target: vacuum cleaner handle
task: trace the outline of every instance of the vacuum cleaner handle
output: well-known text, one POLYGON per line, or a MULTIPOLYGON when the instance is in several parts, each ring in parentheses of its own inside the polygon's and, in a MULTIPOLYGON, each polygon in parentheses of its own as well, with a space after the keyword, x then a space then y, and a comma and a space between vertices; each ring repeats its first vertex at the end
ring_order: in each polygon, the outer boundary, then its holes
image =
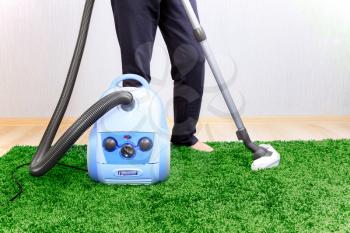
POLYGON ((138 75, 134 74, 128 74, 121 76, 115 79, 112 83, 110 87, 110 88, 114 88, 115 87, 120 86, 121 82, 127 80, 133 80, 137 81, 145 88, 150 89, 150 86, 148 82, 142 77, 138 75))

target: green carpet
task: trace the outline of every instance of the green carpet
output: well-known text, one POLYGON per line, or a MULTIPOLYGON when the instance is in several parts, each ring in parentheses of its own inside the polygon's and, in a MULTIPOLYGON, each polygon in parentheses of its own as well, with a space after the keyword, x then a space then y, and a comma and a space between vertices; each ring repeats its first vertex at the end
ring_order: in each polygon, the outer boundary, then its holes
MULTIPOLYGON (((0 159, 0 232, 140 232, 350 232, 350 140, 327 140, 319 142, 272 142, 273 146, 282 154, 282 165, 277 169, 259 172, 250 171, 251 156, 240 143, 210 143, 216 151, 210 154, 195 152, 187 148, 173 148, 172 155, 171 177, 167 182, 152 186, 109 186, 92 182, 86 173, 68 168, 58 166, 42 178, 31 177, 25 167, 16 172, 25 189, 23 195, 13 203, 7 201, 17 192, 17 188, 11 179, 11 173, 16 166, 29 161, 36 148, 30 147, 15 147, 4 157, 0 159)), ((63 161, 67 164, 86 167, 86 147, 73 147, 63 161)))

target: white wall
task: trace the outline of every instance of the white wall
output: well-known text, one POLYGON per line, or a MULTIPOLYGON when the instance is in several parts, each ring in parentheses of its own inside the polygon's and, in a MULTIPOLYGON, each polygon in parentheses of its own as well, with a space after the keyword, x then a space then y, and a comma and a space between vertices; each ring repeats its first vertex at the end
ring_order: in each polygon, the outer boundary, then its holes
MULTIPOLYGON (((350 114, 350 25, 350 0, 198 0, 202 20, 214 50, 230 85, 230 89, 244 115, 331 115, 350 114)), ((74 47, 84 2, 83 0, 0 0, 0 117, 45 117, 51 114, 59 96, 74 47)), ((119 49, 115 35, 110 0, 97 0, 87 46, 76 88, 69 109, 68 115, 77 116, 92 103, 98 99, 100 94, 109 84, 112 79, 121 73, 119 49)), ((153 77, 153 88, 159 91, 168 108, 168 114, 171 115, 171 104, 172 82, 169 74, 170 68, 165 47, 159 34, 158 35, 152 67, 153 77)), ((202 116, 210 116, 216 113, 223 115, 228 113, 208 69, 202 116)))

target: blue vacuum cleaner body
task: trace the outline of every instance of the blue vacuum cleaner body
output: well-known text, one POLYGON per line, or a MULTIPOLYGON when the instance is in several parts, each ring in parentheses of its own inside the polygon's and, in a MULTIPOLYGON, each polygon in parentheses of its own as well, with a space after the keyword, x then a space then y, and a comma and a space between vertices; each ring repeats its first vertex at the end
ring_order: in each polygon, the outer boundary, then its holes
POLYGON ((164 108, 159 97, 155 92, 151 90, 149 84, 141 77, 136 75, 128 74, 120 77, 114 81, 109 89, 104 93, 103 97, 113 92, 122 91, 129 91, 133 96, 134 100, 132 105, 115 107, 96 122, 93 127, 89 137, 88 148, 88 171, 91 178, 98 182, 110 184, 151 184, 160 182, 165 180, 169 177, 170 163, 170 148, 169 131, 167 125, 164 108), (120 87, 123 80, 135 80, 141 83, 142 87, 120 87))

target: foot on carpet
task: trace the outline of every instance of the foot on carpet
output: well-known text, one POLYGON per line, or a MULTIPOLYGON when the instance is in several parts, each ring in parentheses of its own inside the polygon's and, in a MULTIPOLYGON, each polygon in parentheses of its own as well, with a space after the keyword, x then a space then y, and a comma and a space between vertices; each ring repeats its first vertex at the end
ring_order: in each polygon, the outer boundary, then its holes
POLYGON ((209 153, 214 151, 214 149, 210 146, 200 141, 197 142, 197 143, 191 146, 192 149, 203 152, 207 152, 209 153))

